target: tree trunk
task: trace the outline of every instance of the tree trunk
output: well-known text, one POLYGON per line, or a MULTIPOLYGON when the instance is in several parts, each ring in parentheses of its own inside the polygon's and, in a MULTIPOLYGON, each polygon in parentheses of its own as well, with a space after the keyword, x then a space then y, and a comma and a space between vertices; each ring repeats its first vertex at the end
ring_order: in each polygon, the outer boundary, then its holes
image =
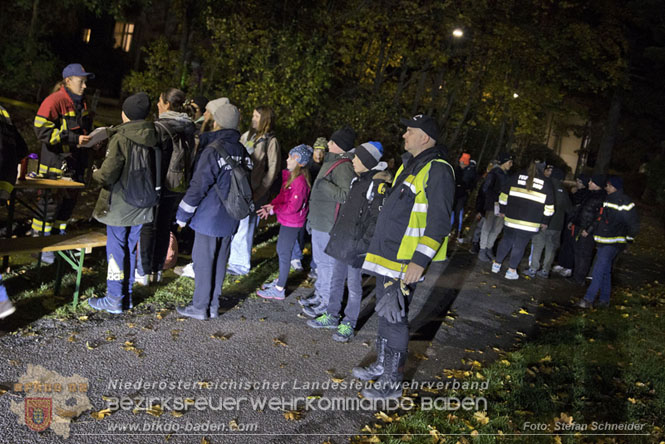
POLYGON ((403 59, 401 69, 399 80, 393 100, 393 104, 396 108, 398 106, 402 94, 408 83, 406 80, 407 72, 407 63, 406 59, 403 59))
POLYGON ((34 40, 35 36, 36 23, 38 18, 39 4, 39 0, 33 0, 33 9, 32 14, 29 31, 29 40, 34 40))
POLYGON ((436 107, 436 102, 441 91, 444 74, 445 72, 443 67, 437 73, 432 89, 431 98, 431 102, 430 106, 427 111, 427 115, 432 115, 434 110, 436 107))
POLYGON ((597 160, 595 165, 594 172, 598 174, 605 174, 608 172, 612 154, 613 147, 615 143, 616 137, 621 111, 621 97, 617 88, 613 93, 607 120, 599 148, 597 160))
POLYGON ((192 6, 189 1, 185 1, 183 5, 183 11, 182 9, 183 19, 181 23, 182 28, 181 31, 179 48, 180 56, 180 68, 178 81, 180 88, 184 88, 184 81, 187 68, 188 54, 190 30, 193 15, 192 12, 192 6))
POLYGON ((454 132, 448 143, 449 146, 452 146, 456 142, 462 128, 466 122, 471 108, 472 102, 470 99, 466 104, 462 118, 456 127, 454 132))
POLYGON ((488 144, 489 138, 491 131, 491 127, 492 126, 488 127, 480 153, 478 157, 477 164, 478 170, 480 173, 480 169, 481 163, 483 158, 488 144))
POLYGON ((502 121, 496 147, 492 157, 492 159, 496 159, 497 158, 500 151, 501 151, 503 140, 505 132, 506 122, 505 116, 502 121))
POLYGON ((427 69, 423 68, 420 72, 420 76, 417 88, 415 99, 412 104, 411 115, 416 114, 420 105, 425 88, 425 85, 427 77, 427 69))
POLYGON ((387 38, 384 36, 381 41, 380 51, 379 53, 375 76, 375 79, 373 89, 374 94, 377 94, 383 81, 384 63, 385 65, 386 54, 387 38))

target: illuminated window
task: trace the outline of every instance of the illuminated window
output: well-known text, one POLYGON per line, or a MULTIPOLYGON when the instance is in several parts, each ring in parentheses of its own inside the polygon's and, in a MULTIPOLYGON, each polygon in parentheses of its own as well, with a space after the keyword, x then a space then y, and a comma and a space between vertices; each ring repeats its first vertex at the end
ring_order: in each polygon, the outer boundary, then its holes
POLYGON ((121 48, 124 52, 129 52, 131 45, 132 38, 134 29, 134 23, 128 23, 118 22, 115 24, 114 35, 114 39, 115 41, 114 48, 121 48))
POLYGON ((89 28, 85 28, 83 29, 82 38, 83 42, 88 43, 90 42, 91 33, 91 29, 89 28))

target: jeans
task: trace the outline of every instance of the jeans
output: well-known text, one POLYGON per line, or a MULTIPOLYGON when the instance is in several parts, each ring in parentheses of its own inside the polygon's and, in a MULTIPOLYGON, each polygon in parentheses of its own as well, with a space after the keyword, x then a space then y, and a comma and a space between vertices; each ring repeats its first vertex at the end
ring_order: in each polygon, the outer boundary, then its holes
POLYGON ((223 237, 212 237, 196 232, 192 253, 192 257, 197 258, 194 262, 195 280, 195 286, 192 304, 194 308, 200 311, 204 311, 209 308, 211 312, 216 312, 219 308, 219 301, 222 291, 222 287, 226 272, 226 268, 231 242, 231 236, 223 237))
POLYGON ((251 253, 253 242, 254 233, 259 222, 259 218, 255 213, 251 213, 250 215, 240 221, 237 231, 233 236, 230 248, 230 254, 228 260, 228 267, 238 274, 248 274, 251 268, 251 253))
POLYGON ((348 288, 348 297, 347 304, 344 311, 344 321, 348 321, 353 329, 355 328, 358 318, 363 294, 362 289, 362 272, 361 268, 355 268, 341 261, 336 261, 333 271, 331 282, 331 292, 330 299, 327 310, 328 314, 338 317, 340 314, 345 285, 346 280, 348 288))
POLYGON ((614 259, 623 247, 619 245, 607 245, 599 244, 597 249, 595 266, 594 264, 592 275, 593 278, 591 284, 588 288, 584 298, 589 303, 593 303, 598 293, 600 292, 599 301, 604 304, 609 304, 610 300, 611 286, 611 273, 614 259))
POLYGON ((586 277, 591 267, 595 246, 595 242, 592 235, 589 235, 585 238, 580 235, 574 244, 574 259, 573 278, 575 282, 580 284, 585 282, 586 277))
POLYGON ((507 227, 504 231, 504 235, 500 242, 498 247, 495 261, 501 264, 510 252, 509 267, 516 270, 523 256, 525 248, 535 233, 507 227))
MULTIPOLYGON (((415 291, 415 284, 410 286, 411 290, 408 296, 405 297, 406 310, 406 314, 401 320, 396 323, 392 323, 380 315, 378 322, 378 333, 379 337, 386 338, 388 347, 397 352, 406 352, 408 348, 409 334, 408 309, 415 291)), ((390 280, 394 281, 393 286, 399 290, 399 280, 379 275, 376 279, 376 303, 385 295, 385 288, 384 284, 390 280)))
POLYGON ((141 229, 140 240, 139 245, 140 259, 137 264, 138 274, 145 275, 162 271, 165 262, 170 240, 171 226, 179 204, 183 196, 181 193, 171 193, 167 192, 162 195, 158 206, 155 209, 155 216, 153 222, 144 224, 141 229))
POLYGON ((141 229, 141 225, 127 227, 107 226, 107 243, 106 247, 108 267, 107 272, 107 295, 112 299, 117 301, 122 299, 125 296, 131 295, 134 282, 134 275, 136 264, 136 248, 139 240, 141 229))
POLYGON ((455 224, 455 219, 457 216, 458 222, 458 236, 461 237, 464 212, 464 208, 467 202, 468 196, 463 196, 458 198, 457 198, 454 204, 453 209, 451 213, 451 226, 454 230, 455 224))
POLYGON ((293 256, 293 251, 301 227, 289 227, 281 225, 276 248, 279 261, 279 278, 278 276, 277 286, 284 288, 286 284, 290 270, 290 263, 293 256))
POLYGON ((485 218, 482 228, 480 240, 480 249, 492 249, 496 240, 496 239, 501 232, 503 225, 504 219, 494 214, 494 211, 486 211, 485 218))
POLYGON ((0 302, 3 302, 9 299, 8 296, 6 289, 6 288, 2 282, 2 277, 0 274, 0 302))
POLYGON ((543 271, 549 273, 551 269, 555 254, 560 242, 560 231, 554 230, 542 230, 532 237, 532 253, 531 268, 535 270, 540 269, 540 259, 544 248, 545 252, 545 255, 542 268, 543 271))
POLYGON ((337 260, 325 253, 325 249, 330 239, 329 233, 315 230, 312 230, 312 250, 314 259, 317 265, 317 279, 315 283, 315 292, 321 300, 323 305, 327 307, 330 299, 331 289, 331 279, 336 261, 337 260))

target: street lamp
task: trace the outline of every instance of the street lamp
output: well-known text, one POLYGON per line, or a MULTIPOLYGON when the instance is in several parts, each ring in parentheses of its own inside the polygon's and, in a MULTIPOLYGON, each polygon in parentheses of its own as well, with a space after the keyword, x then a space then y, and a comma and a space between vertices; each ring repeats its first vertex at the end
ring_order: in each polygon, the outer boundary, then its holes
POLYGON ((519 97, 519 94, 517 93, 513 93, 513 98, 515 99, 519 97))
POLYGON ((463 37, 464 33, 464 31, 460 28, 455 28, 452 33, 453 37, 458 38, 459 38, 463 37))

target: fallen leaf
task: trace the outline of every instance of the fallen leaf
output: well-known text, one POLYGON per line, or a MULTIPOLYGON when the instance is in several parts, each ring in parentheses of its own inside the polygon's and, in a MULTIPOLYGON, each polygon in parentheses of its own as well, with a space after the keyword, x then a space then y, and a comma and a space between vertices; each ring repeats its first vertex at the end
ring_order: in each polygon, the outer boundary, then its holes
POLYGON ((489 423, 489 419, 484 411, 478 411, 474 413, 473 417, 479 424, 484 425, 488 423, 489 423))
POLYGON ((234 419, 229 422, 229 427, 231 431, 235 431, 234 432, 239 430, 239 427, 237 421, 234 419))
POLYGON ((93 350, 98 346, 94 345, 96 346, 89 345, 91 344, 87 341, 86 342, 86 348, 89 350, 93 350))
POLYGON ((113 412, 109 409, 105 409, 95 412, 91 412, 90 414, 94 419, 99 420, 100 420, 111 414, 113 412))
POLYGON ((214 339, 218 339, 224 341, 229 339, 232 335, 232 333, 223 333, 220 331, 209 336, 214 339))
POLYGON ((79 315, 78 320, 82 321, 86 321, 88 320, 88 316, 80 316, 79 315))
POLYGON ((284 412, 283 415, 284 416, 286 420, 291 421, 300 420, 302 416, 302 412, 297 410, 290 410, 284 412))
POLYGON ((278 346, 288 347, 287 346, 287 344, 285 342, 278 338, 273 338, 273 345, 278 346))

